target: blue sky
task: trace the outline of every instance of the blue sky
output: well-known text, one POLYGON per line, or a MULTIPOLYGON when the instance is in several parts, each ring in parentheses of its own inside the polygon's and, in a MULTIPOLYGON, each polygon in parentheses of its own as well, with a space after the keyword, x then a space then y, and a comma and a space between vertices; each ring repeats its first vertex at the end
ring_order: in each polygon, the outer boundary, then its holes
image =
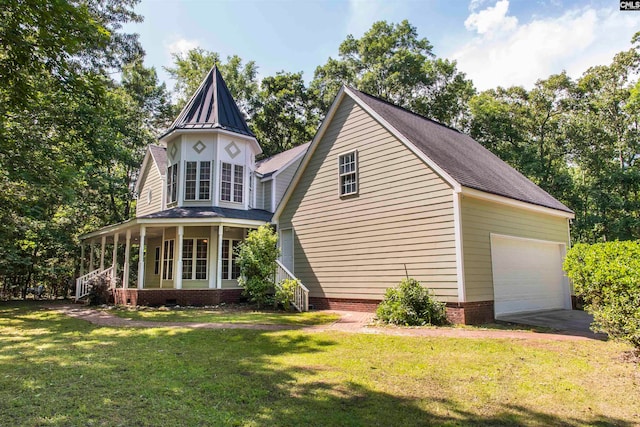
POLYGON ((349 33, 359 38, 377 20, 397 23, 407 18, 420 34, 432 43, 436 56, 457 60, 459 69, 467 74, 479 90, 499 86, 522 85, 530 88, 537 79, 565 70, 573 77, 579 77, 589 66, 609 63, 615 53, 630 48, 631 35, 640 30, 640 12, 621 12, 618 0, 586 1, 564 0, 388 0, 301 0, 297 1, 249 0, 228 1, 222 0, 142 0, 135 10, 145 18, 144 23, 127 25, 125 30, 140 33, 142 45, 147 52, 146 65, 155 66, 161 79, 174 86, 161 67, 171 65, 171 52, 182 52, 197 46, 220 53, 223 57, 236 54, 246 61, 253 60, 258 64, 260 76, 272 75, 281 70, 294 72, 303 71, 306 82, 311 81, 316 66, 324 64, 330 56, 337 57, 339 45, 349 33))

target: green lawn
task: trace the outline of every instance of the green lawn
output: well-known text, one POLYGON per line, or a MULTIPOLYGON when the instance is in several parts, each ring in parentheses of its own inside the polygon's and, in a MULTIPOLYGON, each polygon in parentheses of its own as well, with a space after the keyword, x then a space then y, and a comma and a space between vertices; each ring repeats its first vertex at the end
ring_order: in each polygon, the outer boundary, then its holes
POLYGON ((251 330, 123 329, 98 327, 36 306, 0 303, 0 426, 159 426, 202 426, 206 425, 293 426, 544 425, 635 425, 640 423, 640 366, 623 360, 628 346, 598 341, 542 341, 395 337, 386 335, 255 331, 251 330))
POLYGON ((339 320, 339 315, 325 312, 315 312, 293 313, 266 311, 257 311, 252 309, 235 306, 228 306, 214 309, 183 309, 123 308, 111 309, 108 313, 127 319, 164 322, 197 322, 250 323, 296 325, 302 326, 327 324, 339 320))

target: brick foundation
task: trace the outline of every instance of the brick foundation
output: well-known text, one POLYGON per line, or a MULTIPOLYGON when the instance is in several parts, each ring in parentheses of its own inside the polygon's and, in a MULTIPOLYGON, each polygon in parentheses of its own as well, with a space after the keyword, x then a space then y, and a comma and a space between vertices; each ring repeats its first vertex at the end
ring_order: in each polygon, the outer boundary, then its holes
POLYGON ((222 303, 236 303, 240 301, 242 297, 242 289, 131 289, 125 289, 119 288, 114 290, 114 303, 121 305, 144 305, 153 306, 168 305, 193 306, 216 305, 222 303))
MULTIPOLYGON (((451 303, 447 303, 446 308, 447 319, 454 324, 478 324, 489 323, 494 320, 494 305, 493 301, 483 301, 481 302, 451 303)), ((365 312, 374 312, 381 300, 353 299, 311 297, 310 297, 308 302, 316 309, 322 309, 343 310, 365 312)))
POLYGON ((446 304, 446 314, 449 321, 455 324, 461 324, 474 325, 493 322, 494 320, 494 301, 482 301, 480 302, 450 303, 446 304))

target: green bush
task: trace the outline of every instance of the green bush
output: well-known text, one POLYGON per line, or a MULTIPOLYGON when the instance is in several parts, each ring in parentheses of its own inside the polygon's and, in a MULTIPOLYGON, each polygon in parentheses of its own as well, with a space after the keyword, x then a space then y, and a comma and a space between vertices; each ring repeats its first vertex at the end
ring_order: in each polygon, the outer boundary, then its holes
POLYGON ((291 308, 291 301, 293 300, 295 288, 299 285, 299 281, 294 279, 285 279, 280 282, 278 287, 276 287, 275 297, 275 301, 274 301, 276 305, 281 304, 285 311, 289 311, 291 308))
POLYGON ((90 288, 87 297, 88 303, 93 306, 107 304, 109 300, 110 294, 110 286, 109 281, 105 278, 100 276, 91 280, 90 284, 90 288))
POLYGON ((568 253, 564 263, 564 268, 573 283, 575 294, 585 301, 585 310, 595 316, 592 328, 595 332, 605 332, 611 337, 629 342, 637 348, 640 348, 640 242, 625 241, 601 243, 591 245, 577 244, 568 253))
POLYGON ((237 254, 237 259, 240 269, 239 285, 244 288, 243 293, 252 302, 256 303, 259 307, 268 304, 274 291, 274 282, 276 267, 276 260, 279 255, 279 249, 277 246, 277 236, 274 230, 268 223, 261 226, 256 230, 250 232, 245 240, 239 247, 237 254))
POLYGON ((442 325, 447 323, 445 311, 445 304, 434 299, 428 290, 421 285, 418 281, 412 278, 408 278, 402 280, 397 288, 390 288, 386 291, 384 300, 379 305, 376 312, 377 319, 383 322, 398 325, 442 325))

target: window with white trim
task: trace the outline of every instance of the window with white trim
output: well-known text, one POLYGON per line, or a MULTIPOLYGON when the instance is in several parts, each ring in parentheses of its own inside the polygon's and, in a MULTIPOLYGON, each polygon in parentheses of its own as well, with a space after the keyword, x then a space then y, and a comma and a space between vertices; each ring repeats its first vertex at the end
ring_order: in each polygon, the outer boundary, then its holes
POLYGON ((164 240, 164 252, 163 267, 162 280, 173 280, 173 270, 174 250, 174 246, 175 240, 164 240))
POLYGON ((358 166, 357 151, 352 151, 352 152, 340 155, 339 158, 339 192, 340 196, 344 196, 357 194, 358 190, 358 176, 357 178, 358 166))
POLYGON ((241 203, 243 202, 244 182, 244 166, 226 163, 222 163, 221 168, 221 191, 220 195, 221 201, 227 201, 241 203))
POLYGON ((236 258, 237 258, 236 250, 241 242, 240 240, 224 239, 222 242, 222 279, 236 279, 240 277, 240 268, 236 258))
POLYGON ((209 200, 210 198, 211 161, 187 161, 185 167, 185 200, 209 200))
POLYGON ((160 270, 161 254, 161 247, 157 246, 159 247, 155 247, 154 267, 154 275, 159 275, 160 270))
POLYGON ((169 204, 177 202, 177 193, 178 171, 178 164, 175 164, 168 167, 167 174, 167 203, 169 204))
POLYGON ((183 239, 183 265, 182 278, 189 280, 207 280, 207 267, 208 239, 195 238, 193 239, 183 239))

